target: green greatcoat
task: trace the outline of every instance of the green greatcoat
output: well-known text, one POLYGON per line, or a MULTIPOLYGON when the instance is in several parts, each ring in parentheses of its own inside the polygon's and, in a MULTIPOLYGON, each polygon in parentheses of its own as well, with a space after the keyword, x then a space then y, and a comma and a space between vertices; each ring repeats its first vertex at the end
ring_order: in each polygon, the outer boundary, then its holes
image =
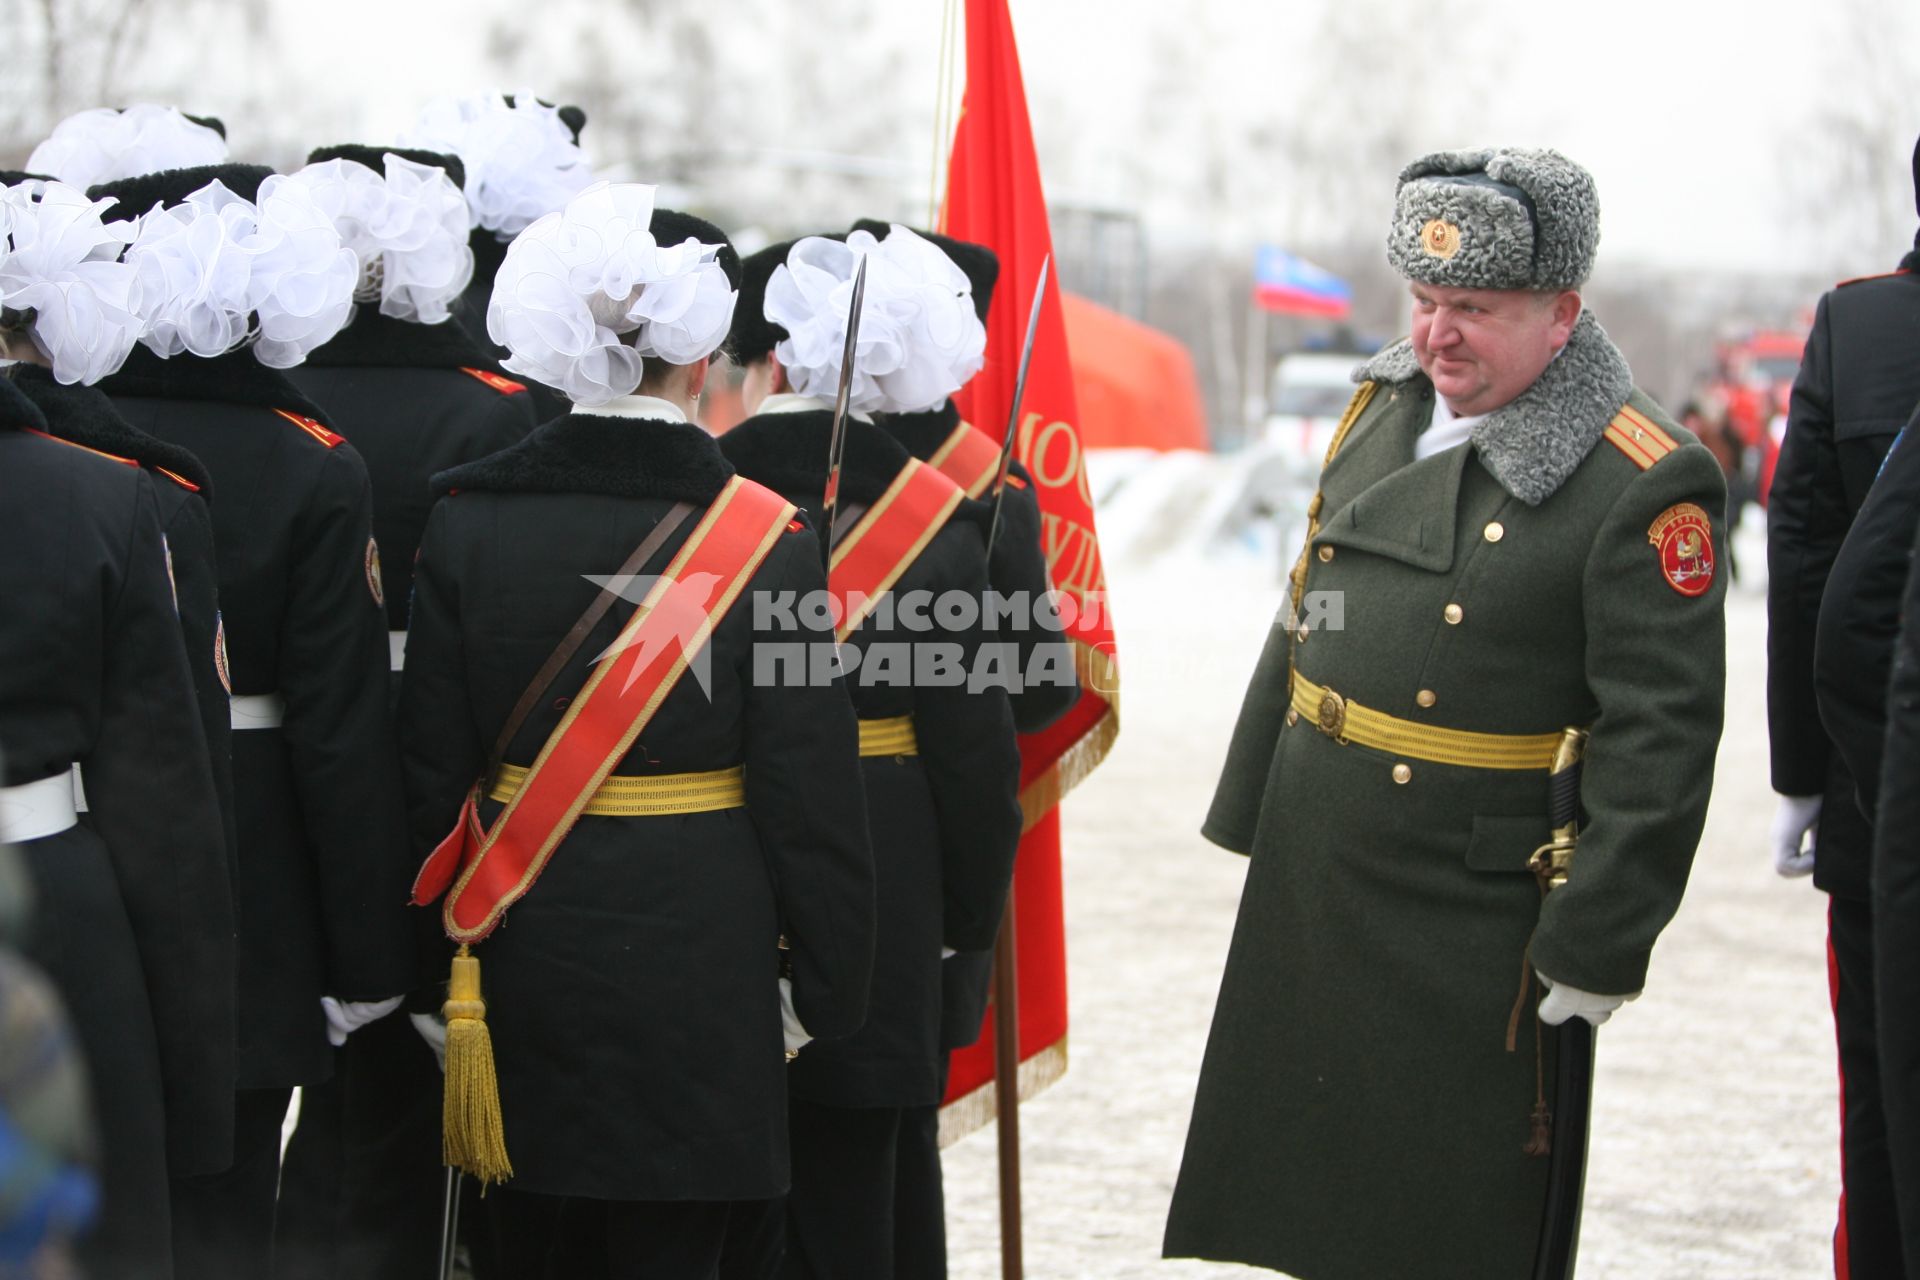
POLYGON ((1678 504, 1694 503, 1711 517, 1714 556, 1724 547, 1724 482, 1713 456, 1633 387, 1625 362, 1592 317, 1582 316, 1566 349, 1530 389, 1477 425, 1470 443, 1415 461, 1415 438, 1430 422, 1434 391, 1402 341, 1356 374, 1378 385, 1321 479, 1324 524, 1308 548, 1307 604, 1322 603, 1321 625, 1305 637, 1277 622, 1250 685, 1204 834, 1251 859, 1166 1232, 1165 1254, 1245 1262, 1313 1280, 1525 1280, 1531 1274, 1549 1161, 1524 1153, 1536 1091, 1532 1016, 1506 1044, 1525 964, 1581 990, 1618 995, 1642 990, 1652 943, 1678 907, 1704 820, 1724 703, 1723 571, 1691 597, 1672 585, 1650 532, 1678 504), (1289 667, 1366 707, 1421 724, 1499 734, 1548 734, 1572 725, 1592 727, 1583 784, 1584 824, 1570 882, 1544 902, 1526 862, 1549 837, 1546 773, 1446 766, 1333 740, 1305 716, 1289 724, 1289 667), (1653 420, 1678 446, 1644 469, 1602 433, 1624 403, 1653 420))

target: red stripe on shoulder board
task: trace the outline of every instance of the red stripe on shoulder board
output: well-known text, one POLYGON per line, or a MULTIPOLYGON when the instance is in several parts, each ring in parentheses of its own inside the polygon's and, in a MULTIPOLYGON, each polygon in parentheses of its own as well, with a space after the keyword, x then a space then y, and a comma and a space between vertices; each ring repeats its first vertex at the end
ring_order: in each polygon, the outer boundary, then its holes
POLYGON ((172 471, 155 465, 154 470, 190 492, 199 492, 201 487, 172 471))
POLYGON ((504 395, 522 394, 527 392, 527 387, 522 383, 485 369, 462 366, 461 371, 473 377, 494 390, 504 395))
POLYGON ((109 453, 74 442, 31 427, 21 428, 29 433, 52 441, 126 466, 138 468, 139 463, 133 459, 109 453))
POLYGON ((283 409, 274 409, 275 413, 296 426, 330 449, 344 442, 344 437, 333 432, 315 420, 283 409))

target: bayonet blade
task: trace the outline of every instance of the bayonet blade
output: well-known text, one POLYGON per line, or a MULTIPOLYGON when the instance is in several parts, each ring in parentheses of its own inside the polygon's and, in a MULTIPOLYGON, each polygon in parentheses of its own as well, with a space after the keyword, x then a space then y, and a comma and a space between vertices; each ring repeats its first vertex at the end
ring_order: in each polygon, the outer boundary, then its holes
POLYGON ((854 279, 839 381, 836 395, 829 446, 828 473, 821 514, 825 546, 830 560, 845 445, 846 424, 854 375, 858 333, 863 303, 868 261, 862 254, 854 279))
POLYGON ((1050 253, 1042 262, 1035 285, 1004 438, 993 490, 993 505, 986 549, 990 555, 999 526, 1010 462, 1017 439, 1025 387, 1035 343, 1050 267, 1050 253))

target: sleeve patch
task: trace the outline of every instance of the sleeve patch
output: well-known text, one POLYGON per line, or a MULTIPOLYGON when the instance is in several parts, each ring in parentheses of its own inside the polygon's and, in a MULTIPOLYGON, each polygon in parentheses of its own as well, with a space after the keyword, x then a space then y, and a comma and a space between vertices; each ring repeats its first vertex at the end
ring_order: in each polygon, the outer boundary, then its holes
POLYGON ((333 432, 314 419, 282 409, 274 409, 276 414, 302 430, 329 449, 335 448, 344 441, 344 437, 333 432))
POLYGON ((377 606, 384 608, 384 589, 379 551, 375 540, 370 536, 368 540, 364 559, 366 578, 373 599, 377 606))
POLYGON ((485 369, 463 366, 460 371, 469 375, 503 395, 525 394, 528 388, 522 383, 485 369))
POLYGON ((1656 548, 1663 577, 1672 589, 1684 596, 1697 597, 1706 593, 1714 581, 1716 566, 1711 538, 1711 521, 1704 509, 1693 503, 1681 503, 1669 508, 1658 516, 1648 530, 1648 542, 1656 548))

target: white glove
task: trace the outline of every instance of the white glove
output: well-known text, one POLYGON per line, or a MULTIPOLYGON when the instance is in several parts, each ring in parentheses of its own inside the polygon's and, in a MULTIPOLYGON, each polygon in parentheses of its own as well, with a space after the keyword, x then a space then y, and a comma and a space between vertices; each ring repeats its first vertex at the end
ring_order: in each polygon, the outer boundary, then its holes
POLYGON ((438 1015, 430 1013, 414 1013, 407 1016, 418 1033, 433 1051, 440 1068, 444 1074, 447 1043, 447 1026, 438 1015))
POLYGON ((1819 818, 1822 806, 1822 797, 1818 795, 1800 797, 1781 795, 1772 824, 1771 839, 1775 870, 1780 876, 1789 878, 1807 875, 1813 870, 1819 818))
POLYGON ((799 1019, 794 1006, 791 980, 786 978, 778 979, 785 1050, 789 1058, 793 1057, 813 1039, 799 1019))
POLYGON ((342 1046, 352 1032, 389 1014, 400 1006, 402 998, 397 996, 383 1000, 366 1002, 340 1001, 330 996, 323 996, 321 1001, 328 1028, 328 1041, 335 1047, 342 1046))
POLYGON ((1595 1027, 1602 1025, 1625 1003, 1638 998, 1639 992, 1623 995, 1602 995, 1588 992, 1562 984, 1556 984, 1544 974, 1538 974, 1540 981, 1551 990, 1539 1005, 1538 1016, 1544 1023, 1557 1026, 1578 1015, 1595 1027))

